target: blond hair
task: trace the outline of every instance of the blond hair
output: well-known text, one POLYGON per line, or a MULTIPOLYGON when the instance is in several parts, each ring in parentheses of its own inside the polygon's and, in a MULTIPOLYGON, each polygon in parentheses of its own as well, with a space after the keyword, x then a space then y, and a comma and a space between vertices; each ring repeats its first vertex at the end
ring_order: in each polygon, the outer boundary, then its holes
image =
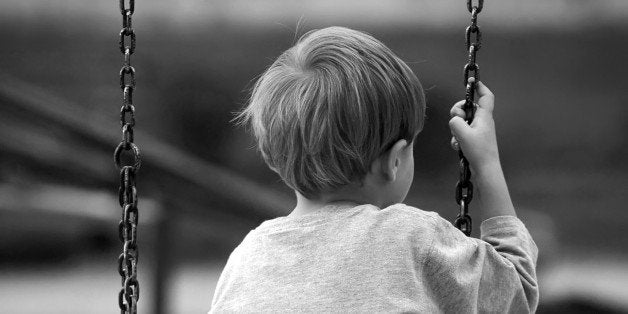
POLYGON ((411 142, 423 126, 425 107, 425 97, 420 82, 409 67, 382 43, 368 34, 342 27, 331 27, 305 33, 293 47, 281 54, 256 82, 248 105, 238 116, 240 123, 250 123, 263 157, 270 168, 279 174, 286 184, 308 198, 316 198, 321 192, 329 191, 363 178, 368 172, 373 161, 400 139, 405 139, 411 142))

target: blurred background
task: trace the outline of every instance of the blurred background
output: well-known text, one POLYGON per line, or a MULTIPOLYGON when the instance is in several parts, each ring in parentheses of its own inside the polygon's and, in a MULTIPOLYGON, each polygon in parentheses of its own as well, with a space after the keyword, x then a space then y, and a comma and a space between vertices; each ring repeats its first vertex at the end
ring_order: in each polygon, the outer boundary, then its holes
MULTIPOLYGON (((415 147, 416 175, 407 203, 452 219, 455 215, 454 186, 458 176, 457 154, 449 148, 448 109, 464 96, 462 68, 467 59, 463 32, 471 20, 464 1, 408 0, 309 0, 137 0, 133 22, 138 44, 132 62, 137 72, 135 141, 144 155, 137 181, 140 203, 139 249, 140 313, 203 313, 209 310, 215 284, 230 252, 248 232, 264 220, 288 214, 294 204, 293 195, 263 163, 248 133, 230 123, 234 112, 243 107, 255 78, 305 31, 335 25, 365 30, 384 42, 414 69, 426 89, 428 106, 426 126, 415 147)), ((628 188, 628 0, 487 1, 478 21, 483 33, 483 45, 477 56, 482 79, 496 95, 496 122, 502 162, 515 206, 540 247, 538 272, 541 290, 539 313, 628 313, 628 188)), ((120 139, 119 111, 122 103, 118 74, 123 61, 118 46, 121 19, 117 0, 3 0, 0 4, 0 248, 0 313, 116 313, 120 278, 117 272, 117 260, 121 247, 117 234, 121 210, 117 203, 118 173, 111 156, 120 139)), ((476 237, 481 222, 474 223, 476 237)))

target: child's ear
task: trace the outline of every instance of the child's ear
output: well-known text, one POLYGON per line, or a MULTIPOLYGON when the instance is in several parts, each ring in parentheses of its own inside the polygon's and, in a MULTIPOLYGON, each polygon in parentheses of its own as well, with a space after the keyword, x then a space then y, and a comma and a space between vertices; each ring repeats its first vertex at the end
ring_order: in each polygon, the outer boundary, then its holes
POLYGON ((408 142, 403 139, 395 142, 393 146, 386 152, 382 156, 381 165, 382 169, 381 170, 383 174, 385 179, 389 181, 394 181, 402 159, 402 151, 408 146, 408 142))

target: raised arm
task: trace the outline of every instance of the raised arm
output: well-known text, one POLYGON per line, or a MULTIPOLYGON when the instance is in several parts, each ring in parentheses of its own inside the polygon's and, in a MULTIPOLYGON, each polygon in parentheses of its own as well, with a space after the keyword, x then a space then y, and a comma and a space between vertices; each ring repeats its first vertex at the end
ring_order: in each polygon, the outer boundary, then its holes
POLYGON ((477 91, 479 96, 474 119, 470 126, 464 120, 465 114, 462 108, 464 100, 457 103, 453 106, 450 113, 452 117, 449 124, 453 134, 452 145, 455 149, 462 149, 469 163, 477 189, 476 198, 482 221, 492 217, 505 215, 516 216, 500 163, 493 116, 494 100, 494 94, 481 82, 477 82, 477 91))

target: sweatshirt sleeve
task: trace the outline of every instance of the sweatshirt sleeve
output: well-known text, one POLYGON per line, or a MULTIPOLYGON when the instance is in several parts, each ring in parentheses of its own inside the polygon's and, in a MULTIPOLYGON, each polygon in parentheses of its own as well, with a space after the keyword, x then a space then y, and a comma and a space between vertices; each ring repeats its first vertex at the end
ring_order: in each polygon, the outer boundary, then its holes
POLYGON ((432 296, 438 305, 438 310, 447 313, 521 313, 534 312, 538 304, 539 294, 535 269, 538 250, 528 231, 520 220, 513 216, 503 216, 493 217, 484 221, 481 226, 481 239, 467 237, 447 221, 438 216, 435 220, 433 233, 434 237, 425 262, 425 280, 427 284, 428 294, 432 296))

